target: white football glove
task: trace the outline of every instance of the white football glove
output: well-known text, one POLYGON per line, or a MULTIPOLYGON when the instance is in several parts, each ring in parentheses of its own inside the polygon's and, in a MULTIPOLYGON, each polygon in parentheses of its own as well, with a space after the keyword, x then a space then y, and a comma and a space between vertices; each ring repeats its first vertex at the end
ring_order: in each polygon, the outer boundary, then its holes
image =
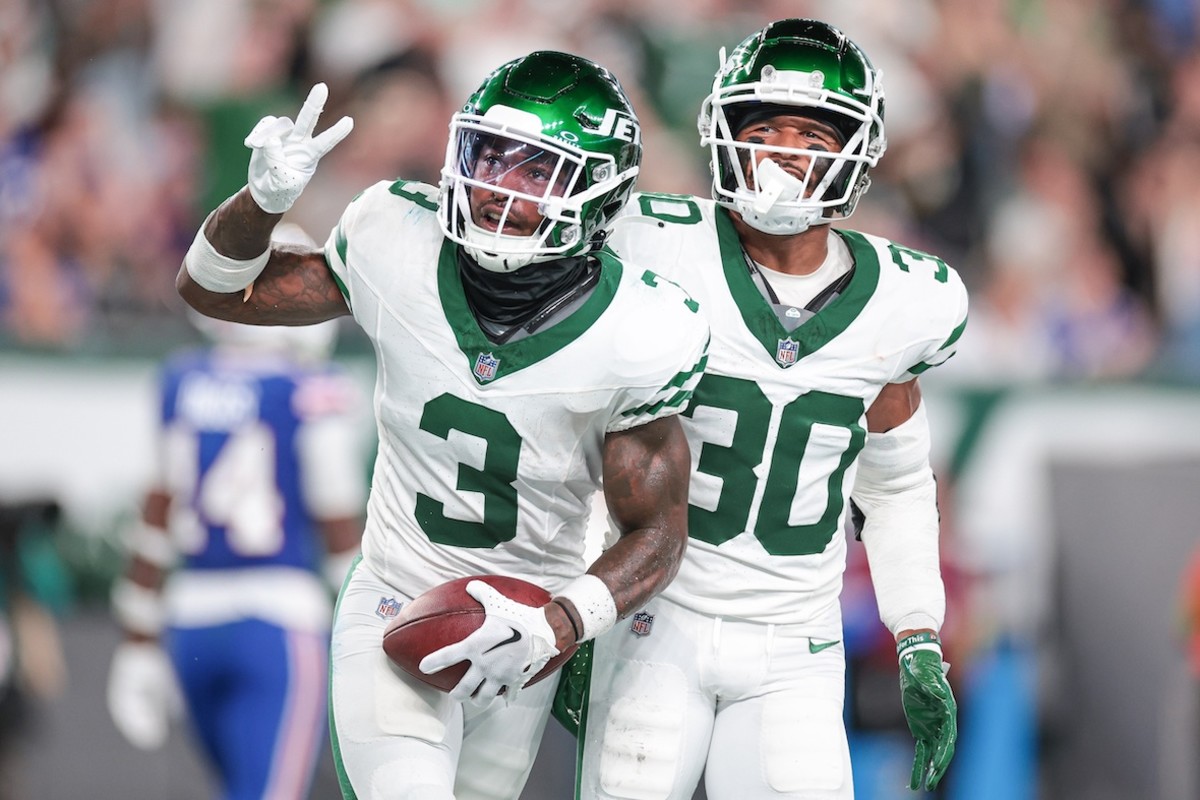
POLYGON ((249 163, 248 184, 253 199, 267 213, 282 214, 291 207, 315 172, 318 161, 346 136, 353 129, 353 120, 347 115, 314 139, 312 134, 328 95, 327 85, 318 82, 312 89, 294 123, 287 117, 267 116, 260 120, 245 139, 244 144, 253 150, 249 163))
POLYGON ((423 673, 431 674, 463 661, 469 661, 470 665, 463 678, 449 694, 455 700, 486 706, 502 695, 506 703, 513 702, 520 690, 558 651, 555 637, 542 608, 519 603, 506 597, 486 582, 475 580, 467 584, 466 591, 483 605, 487 616, 481 626, 459 642, 447 646, 425 656, 418 666, 423 673))
POLYGON ((107 695, 108 710, 117 729, 134 746, 143 750, 155 750, 161 748, 167 740, 171 720, 178 717, 182 710, 182 699, 171 664, 162 649, 156 643, 125 641, 118 645, 114 653, 108 678, 107 695))

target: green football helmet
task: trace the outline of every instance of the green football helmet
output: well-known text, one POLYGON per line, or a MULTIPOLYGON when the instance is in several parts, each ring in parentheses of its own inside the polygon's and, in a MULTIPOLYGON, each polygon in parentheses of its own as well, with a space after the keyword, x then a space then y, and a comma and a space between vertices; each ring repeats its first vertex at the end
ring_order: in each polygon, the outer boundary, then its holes
POLYGON ((849 216, 870 184, 868 173, 886 149, 883 116, 884 101, 879 74, 862 50, 838 29, 818 20, 786 19, 770 24, 741 42, 727 59, 723 48, 711 93, 703 102, 698 122, 702 145, 710 146, 713 196, 718 203, 738 212, 747 224, 768 234, 787 235, 849 216), (835 128, 844 142, 840 152, 774 146, 736 141, 737 132, 751 122, 782 114, 815 118, 835 128), (785 171, 772 158, 755 158, 761 152, 807 158, 807 168, 802 180, 785 171))
POLYGON ((601 246, 612 221, 631 195, 642 155, 640 126, 631 104, 617 79, 606 69, 586 59, 560 52, 539 51, 506 63, 489 75, 460 111, 452 117, 445 165, 442 172, 439 218, 444 233, 485 269, 507 273, 529 264, 586 253, 601 246), (516 206, 519 200, 535 204, 538 216, 531 215, 529 205, 516 206))

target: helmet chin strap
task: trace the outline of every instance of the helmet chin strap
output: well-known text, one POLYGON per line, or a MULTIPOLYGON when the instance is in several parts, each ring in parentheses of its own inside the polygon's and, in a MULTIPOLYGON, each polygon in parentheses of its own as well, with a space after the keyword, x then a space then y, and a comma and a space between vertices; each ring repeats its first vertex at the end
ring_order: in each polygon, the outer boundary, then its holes
POLYGON ((753 201, 735 200, 735 207, 748 225, 764 233, 775 235, 789 235, 801 233, 821 220, 822 215, 819 208, 796 209, 795 207, 779 206, 780 202, 788 204, 803 200, 805 183, 791 175, 770 158, 765 158, 757 165, 757 191, 753 201))
MULTIPOLYGON (((489 271, 501 273, 513 272, 535 262, 551 261, 563 258, 565 254, 550 254, 534 252, 497 252, 488 246, 495 247, 497 243, 510 242, 520 242, 530 237, 498 236, 480 228, 468 219, 464 219, 464 238, 463 249, 478 265, 489 271)), ((568 235, 573 231, 567 230, 568 235)))
POLYGON ((533 259, 533 254, 500 254, 486 251, 475 245, 467 244, 462 248, 479 266, 491 272, 506 273, 515 271, 531 263, 533 259))

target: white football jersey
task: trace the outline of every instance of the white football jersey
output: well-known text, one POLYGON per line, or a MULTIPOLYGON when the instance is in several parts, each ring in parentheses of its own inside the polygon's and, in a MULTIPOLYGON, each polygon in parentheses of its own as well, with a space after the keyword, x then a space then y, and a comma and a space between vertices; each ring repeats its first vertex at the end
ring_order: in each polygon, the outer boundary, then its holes
POLYGON ((689 515, 689 550, 677 578, 666 589, 663 596, 702 613, 773 623, 811 623, 836 610, 845 563, 844 529, 857 458, 867 438, 865 412, 886 384, 906 381, 949 358, 966 323, 967 295, 959 276, 939 259, 880 238, 850 231, 830 232, 845 241, 856 267, 842 294, 794 330, 786 330, 755 284, 728 212, 709 199, 645 193, 635 195, 614 228, 610 246, 628 262, 654 264, 657 272, 681 284, 713 323, 707 369, 684 416, 693 465, 689 515))
POLYGON ((702 372, 709 335, 706 319, 679 286, 623 264, 604 251, 598 286, 568 317, 525 338, 497 345, 485 336, 468 306, 457 268, 456 247, 442 236, 436 217, 436 188, 423 184, 399 181, 372 185, 349 205, 325 246, 326 257, 356 319, 373 342, 377 358, 375 401, 379 443, 362 549, 365 562, 383 578, 413 596, 443 581, 483 572, 520 577, 555 592, 584 570, 585 530, 592 497, 601 480, 605 433, 628 429, 683 410, 702 372))

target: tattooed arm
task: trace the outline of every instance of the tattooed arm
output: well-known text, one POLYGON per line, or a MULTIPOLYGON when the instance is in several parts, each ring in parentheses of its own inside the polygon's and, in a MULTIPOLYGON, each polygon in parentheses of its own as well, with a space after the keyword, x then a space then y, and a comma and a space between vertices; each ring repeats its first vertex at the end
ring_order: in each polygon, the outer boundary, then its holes
POLYGON ((182 298, 194 309, 207 316, 243 323, 266 325, 294 325, 315 323, 350 313, 346 303, 333 278, 321 250, 297 245, 271 244, 271 232, 282 216, 263 211, 253 198, 248 188, 244 188, 223 203, 209 219, 203 232, 217 253, 232 259, 249 260, 270 249, 270 256, 264 271, 245 291, 228 294, 209 291, 195 282, 185 267, 181 267, 175 285, 182 298))
POLYGON ((628 430, 606 434, 603 460, 604 492, 610 519, 619 533, 619 539, 596 559, 585 576, 569 585, 544 607, 559 650, 603 632, 657 595, 676 575, 687 544, 687 506, 690 464, 689 446, 678 416, 668 416, 628 430))
POLYGON ((291 207, 312 176, 320 159, 352 130, 353 121, 346 116, 320 134, 313 134, 328 95, 328 88, 320 82, 312 88, 294 123, 287 117, 264 116, 244 140, 251 151, 247 186, 224 202, 206 221, 204 229, 190 248, 176 280, 177 291, 190 306, 205 315, 230 321, 264 325, 305 325, 350 313, 319 249, 272 244, 271 233, 285 211, 291 207))
POLYGON ((689 447, 678 416, 670 416, 621 432, 607 434, 604 453, 604 488, 609 514, 621 537, 593 563, 589 572, 601 578, 613 594, 619 617, 623 617, 645 604, 674 578, 687 544, 687 510, 690 464, 689 447))

